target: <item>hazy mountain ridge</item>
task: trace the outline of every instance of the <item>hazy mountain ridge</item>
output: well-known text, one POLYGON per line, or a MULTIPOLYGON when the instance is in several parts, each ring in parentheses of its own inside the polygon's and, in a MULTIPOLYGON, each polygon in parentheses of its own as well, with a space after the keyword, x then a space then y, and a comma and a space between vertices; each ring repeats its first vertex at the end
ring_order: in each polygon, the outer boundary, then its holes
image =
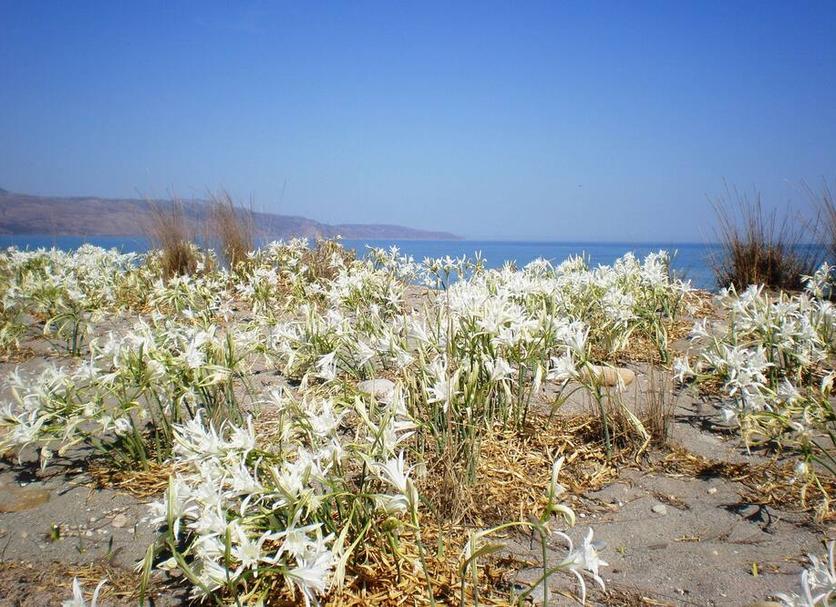
MULTIPOLYGON (((69 197, 39 196, 9 192, 0 188, 0 234, 37 234, 69 236, 142 236, 150 216, 151 205, 168 206, 171 201, 131 199, 111 199, 96 197, 69 197)), ((328 238, 339 235, 345 238, 455 240, 461 238, 448 232, 418 229, 391 224, 326 224, 305 217, 254 212, 253 221, 256 236, 260 238, 277 239, 293 237, 328 238)), ((187 200, 182 202, 185 215, 197 230, 204 225, 208 207, 204 200, 187 200)))

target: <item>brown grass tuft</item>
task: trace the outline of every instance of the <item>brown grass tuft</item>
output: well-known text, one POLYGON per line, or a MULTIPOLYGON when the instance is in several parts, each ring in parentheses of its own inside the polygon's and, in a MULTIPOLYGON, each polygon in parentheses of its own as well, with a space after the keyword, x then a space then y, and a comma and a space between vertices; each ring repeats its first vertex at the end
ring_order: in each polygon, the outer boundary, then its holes
POLYGON ((316 246, 308 250, 303 257, 303 263, 308 269, 311 275, 311 280, 331 280, 337 276, 338 270, 332 262, 333 257, 336 255, 341 259, 343 264, 347 265, 356 258, 355 250, 342 247, 338 240, 331 240, 325 239, 316 241, 316 246))
POLYGON ((659 446, 667 445, 671 432, 673 420, 675 402, 673 398, 673 390, 671 378, 663 371, 658 370, 650 365, 648 375, 648 384, 644 394, 638 414, 654 445, 659 446))
POLYGON ((160 260, 163 274, 165 278, 180 275, 192 274, 197 270, 198 261, 193 243, 195 235, 185 215, 182 203, 176 199, 167 204, 160 204, 149 201, 149 219, 145 227, 145 233, 152 246, 160 250, 161 254, 160 260))
POLYGON ((803 288, 801 276, 813 274, 821 262, 822 255, 818 248, 810 245, 811 236, 818 232, 818 221, 784 215, 780 218, 775 210, 768 212, 763 209, 759 193, 753 199, 735 190, 727 190, 727 194, 716 201, 714 205, 718 220, 717 233, 721 249, 710 261, 718 286, 725 287, 732 285, 739 290, 754 284, 762 284, 773 288, 787 290, 798 290, 803 288))
POLYGON ((220 251, 231 269, 235 269, 238 265, 246 261, 248 253, 254 249, 254 221, 252 207, 244 207, 236 204, 228 193, 222 190, 217 194, 211 195, 210 200, 209 227, 212 237, 217 240, 220 247, 220 251))

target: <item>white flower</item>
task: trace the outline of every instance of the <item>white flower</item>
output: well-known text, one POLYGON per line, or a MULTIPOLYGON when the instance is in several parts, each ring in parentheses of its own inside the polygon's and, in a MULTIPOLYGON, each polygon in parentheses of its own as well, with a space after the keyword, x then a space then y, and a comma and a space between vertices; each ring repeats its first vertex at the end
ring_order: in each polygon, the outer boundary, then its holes
POLYGON ((801 459, 794 468, 794 473, 796 477, 802 479, 806 478, 809 472, 810 468, 809 464, 801 459))
POLYGON ((274 563, 278 562, 283 554, 287 553, 296 559, 301 559, 312 552, 318 551, 319 544, 310 538, 309 534, 316 534, 318 538, 320 535, 321 525, 316 523, 300 527, 296 527, 296 521, 294 521, 284 530, 274 534, 273 539, 284 539, 275 556, 267 560, 274 563))
POLYGON ((410 508, 417 508, 418 496, 417 491, 408 476, 412 468, 406 469, 404 459, 404 453, 402 450, 397 457, 388 460, 383 464, 375 463, 375 470, 381 480, 385 481, 394 487, 406 500, 410 508))
POLYGON ((429 403, 442 403, 442 409, 446 412, 451 400, 457 392, 455 389, 455 384, 458 377, 457 372, 451 379, 448 375, 447 364, 446 360, 437 357, 431 364, 429 368, 429 372, 432 377, 433 384, 427 388, 429 403))
POLYGON ((319 358, 316 364, 317 371, 317 375, 325 381, 333 381, 336 377, 336 372, 337 368, 336 363, 336 352, 332 352, 319 358))
POLYGON ((490 381, 499 381, 509 378, 513 373, 513 369, 506 359, 502 357, 498 357, 495 359, 486 359, 484 362, 485 368, 490 375, 490 381))
POLYGON ((322 437, 326 437, 333 433, 340 423, 345 413, 337 415, 334 411, 332 402, 327 399, 320 402, 320 412, 316 414, 309 413, 308 420, 312 432, 317 436, 322 437))
POLYGON ((333 553, 329 550, 324 550, 309 560, 301 559, 297 567, 289 570, 284 574, 288 581, 300 589, 306 606, 310 606, 311 601, 316 601, 316 595, 324 593, 327 587, 333 564, 333 553))
POLYGON ((83 591, 78 578, 73 578, 73 598, 62 602, 62 607, 97 607, 99 593, 106 582, 106 580, 101 580, 95 589, 90 603, 89 604, 85 602, 83 591))
POLYGON ((737 417, 737 412, 730 407, 723 407, 720 412, 721 417, 725 423, 729 423, 737 417))
POLYGON ((127 417, 120 417, 114 421, 113 426, 114 433, 118 436, 122 437, 128 434, 132 431, 132 425, 131 420, 127 417))
POLYGON ((563 383, 568 381, 577 375, 577 371, 575 363, 571 355, 567 353, 559 357, 551 357, 551 367, 547 375, 547 379, 563 383))
MULTIPOLYGON (((214 560, 208 559, 204 559, 200 561, 200 568, 197 576, 203 586, 212 591, 216 590, 227 584, 230 580, 234 580, 236 576, 233 572, 214 560)), ((206 595, 200 586, 194 586, 191 593, 198 598, 206 595)), ((223 551, 219 554, 222 555, 223 551)))
POLYGON ((603 579, 599 576, 599 568, 609 565, 598 556, 598 549, 593 541, 593 531, 590 527, 579 548, 573 550, 570 542, 570 553, 562 563, 564 567, 575 575, 581 587, 581 602, 585 604, 586 590, 586 586, 581 573, 590 575, 597 584, 604 590, 605 586, 603 579))
POLYGON ((683 356, 676 359, 673 364, 674 379, 679 382, 683 382, 687 379, 696 375, 691 367, 689 358, 687 356, 683 356))
POLYGON ((402 450, 397 457, 390 459, 383 464, 375 463, 375 469, 379 477, 393 486, 401 493, 405 494, 407 491, 407 485, 409 470, 405 468, 404 457, 404 453, 402 450))
POLYGON ((187 345, 187 349, 183 352, 182 357, 188 368, 193 369, 199 368, 205 365, 206 360, 204 352, 200 350, 200 346, 195 339, 187 345))
POLYGON ((827 558, 823 562, 813 555, 808 556, 812 564, 801 573, 801 584, 803 597, 794 593, 790 594, 780 593, 776 595, 785 607, 828 607, 834 604, 836 597, 836 575, 834 555, 834 549, 836 541, 830 541, 827 548, 827 558))
POLYGON ((233 521, 230 525, 231 553, 232 557, 239 561, 239 566, 235 573, 236 578, 246 569, 253 569, 256 577, 258 576, 258 565, 263 560, 267 560, 262 553, 262 547, 265 542, 276 538, 276 534, 272 534, 269 532, 264 532, 255 540, 249 537, 246 532, 237 522, 233 521))

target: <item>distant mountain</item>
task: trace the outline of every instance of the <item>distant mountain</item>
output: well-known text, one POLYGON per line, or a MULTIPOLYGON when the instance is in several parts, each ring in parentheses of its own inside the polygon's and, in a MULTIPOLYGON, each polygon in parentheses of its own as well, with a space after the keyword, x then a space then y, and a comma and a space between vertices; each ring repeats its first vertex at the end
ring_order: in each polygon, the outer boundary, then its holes
MULTIPOLYGON (((150 218, 151 205, 164 207, 173 204, 169 201, 151 201, 136 199, 109 199, 94 197, 48 197, 14 193, 0 189, 0 234, 36 234, 74 236, 142 236, 150 218)), ((254 212, 252 217, 257 238, 284 239, 291 237, 330 238, 339 235, 345 238, 455 240, 461 238, 448 232, 423 230, 395 225, 377 224, 352 224, 330 225, 303 217, 254 212)), ((194 227, 204 226, 209 207, 204 200, 182 201, 184 213, 194 227)))

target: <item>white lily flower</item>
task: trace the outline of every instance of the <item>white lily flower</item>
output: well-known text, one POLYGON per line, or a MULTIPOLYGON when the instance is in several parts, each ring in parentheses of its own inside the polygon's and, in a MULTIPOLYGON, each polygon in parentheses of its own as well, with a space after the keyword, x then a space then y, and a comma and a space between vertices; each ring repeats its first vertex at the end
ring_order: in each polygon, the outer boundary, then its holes
POLYGON ((78 578, 73 578, 73 598, 62 602, 62 607, 97 607, 99 594, 102 588, 105 584, 107 580, 101 580, 95 589, 89 604, 85 601, 83 591, 78 578))

